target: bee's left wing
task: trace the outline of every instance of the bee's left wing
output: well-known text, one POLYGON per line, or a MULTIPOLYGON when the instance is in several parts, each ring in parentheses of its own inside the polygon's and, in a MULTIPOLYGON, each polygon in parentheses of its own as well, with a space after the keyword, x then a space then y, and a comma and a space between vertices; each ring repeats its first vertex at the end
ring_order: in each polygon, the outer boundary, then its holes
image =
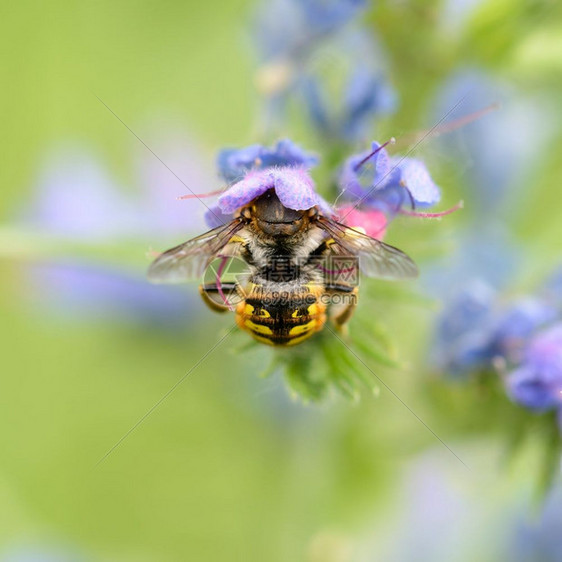
POLYGON ((153 261, 148 270, 148 280, 154 283, 180 283, 196 279, 200 279, 211 262, 218 257, 225 256, 233 257, 239 255, 244 239, 236 235, 243 225, 241 221, 235 220, 208 231, 208 232, 164 252, 153 261))
POLYGON ((419 271, 412 259, 400 250, 379 240, 370 237, 360 231, 324 217, 320 217, 317 222, 318 226, 328 233, 333 241, 329 246, 332 254, 344 257, 357 257, 359 261, 359 270, 367 276, 391 280, 411 279, 417 277, 419 271))

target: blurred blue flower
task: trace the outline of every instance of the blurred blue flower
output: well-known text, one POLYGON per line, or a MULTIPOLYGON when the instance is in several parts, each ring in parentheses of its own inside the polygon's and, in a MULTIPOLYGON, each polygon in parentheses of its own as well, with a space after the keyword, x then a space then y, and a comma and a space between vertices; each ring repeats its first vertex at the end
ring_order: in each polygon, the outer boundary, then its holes
POLYGON ((559 487, 547 497, 538 517, 530 517, 525 511, 524 515, 520 515, 506 536, 507 544, 505 559, 511 562, 557 562, 562 560, 562 533, 560 532, 562 519, 562 494, 559 487))
POLYGON ((493 288, 481 280, 476 280, 464 287, 446 303, 442 312, 437 320, 436 324, 432 355, 433 362, 439 369, 452 375, 458 375, 481 369, 492 360, 492 343, 495 324, 494 308, 497 295, 493 288))
POLYGON ((465 173, 470 188, 467 193, 470 207, 474 209, 474 215, 483 220, 483 215, 493 215, 495 221, 502 210, 515 199, 515 194, 520 195, 524 186, 533 179, 533 172, 539 163, 545 147, 553 132, 552 113, 544 100, 525 98, 508 85, 480 70, 464 69, 456 72, 444 84, 435 102, 434 121, 441 120, 446 113, 451 121, 496 103, 501 103, 499 109, 478 119, 447 135, 442 145, 443 149, 459 163, 460 171, 465 173))
POLYGON ((259 54, 263 60, 295 58, 301 56, 316 42, 324 35, 336 32, 358 15, 369 3, 365 0, 268 0, 258 10, 254 31, 259 54), (281 20, 283 25, 278 25, 281 20))
MULTIPOLYGON (((488 466, 477 471, 481 475, 476 486, 473 479, 464 477, 440 450, 434 449, 425 452, 408 463, 400 473, 400 481, 392 501, 393 511, 389 517, 388 512, 377 513, 371 528, 367 527, 369 535, 353 559, 362 562, 382 561, 387 562, 467 562, 501 560, 495 556, 499 530, 498 511, 505 503, 505 498, 498 493, 498 487, 492 485, 492 479, 496 476, 488 466)), ((457 443, 461 457, 468 458, 473 471, 480 459, 461 443, 457 443)))
MULTIPOLYGON (((150 244, 180 235, 189 238, 191 232, 202 229, 202 221, 194 211, 197 204, 198 215, 202 215, 200 201, 178 202, 177 197, 185 192, 185 186, 149 152, 140 152, 137 161, 140 188, 130 193, 116 182, 93 152, 78 145, 62 147, 50 154, 39 176, 33 197, 27 205, 21 221, 27 229, 43 237, 108 245, 115 248, 133 239, 142 245, 138 256, 142 259, 150 244)), ((161 290, 146 283, 143 266, 136 272, 98 261, 71 261, 66 264, 55 263, 29 266, 25 271, 32 285, 31 298, 40 294, 39 302, 79 321, 89 321, 103 318, 146 326, 175 327, 185 325, 187 313, 194 310, 193 300, 188 291, 176 288, 161 290)), ((193 144, 176 135, 169 145, 152 142, 161 157, 181 177, 201 187, 209 184, 212 175, 193 163, 201 161, 193 144)))
POLYGON ((125 191, 108 172, 91 151, 75 146, 62 148, 49 155, 36 183, 36 192, 26 207, 24 214, 24 222, 30 227, 52 235, 82 240, 105 240, 127 235, 140 229, 143 217, 136 211, 134 199, 126 197, 125 191))
POLYGON ((288 139, 279 140, 274 147, 267 147, 257 144, 238 149, 224 149, 219 152, 217 163, 220 174, 229 184, 242 179, 249 170, 260 170, 276 166, 285 166, 302 167, 308 169, 318 164, 318 157, 303 150, 297 145, 288 139))
POLYGON ((308 29, 315 33, 324 33, 332 31, 344 25, 358 15, 368 4, 367 0, 298 0, 298 4, 302 7, 308 29))
POLYGON ((523 362, 508 377, 506 383, 508 391, 514 401, 530 409, 541 411, 562 407, 562 323, 557 323, 534 336, 525 348, 523 362))
POLYGON ((461 288, 445 305, 436 325, 432 355, 433 362, 441 371, 445 371, 452 375, 464 374, 492 367, 494 358, 501 358, 509 364, 517 364, 522 358, 523 350, 529 339, 541 328, 557 319, 557 311, 548 303, 536 297, 523 297, 506 305, 501 302, 499 293, 488 284, 481 280, 474 280, 461 288))
POLYGON ((511 363, 519 362, 522 358, 523 347, 531 336, 540 328, 556 320, 558 313, 549 303, 537 297, 529 296, 518 299, 506 307, 498 316, 491 346, 495 355, 500 355, 511 363))
POLYGON ((334 45, 334 53, 319 54, 301 75, 297 85, 302 95, 312 123, 321 134, 333 139, 351 142, 368 138, 372 132, 373 123, 376 118, 393 112, 397 104, 397 95, 390 85, 378 60, 378 49, 373 42, 371 49, 361 43, 371 43, 368 37, 354 29, 354 41, 349 40, 349 32, 343 45, 334 45), (378 64, 372 64, 374 59, 378 64))
POLYGON ((470 224, 461 230, 442 233, 443 243, 448 245, 448 250, 444 257, 440 257, 427 264, 422 271, 421 280, 426 291, 440 300, 451 299, 459 289, 477 280, 481 280, 498 290, 504 290, 519 273, 520 269, 522 249, 516 243, 505 228, 498 224, 492 222, 487 224, 470 224))
POLYGON ((174 172, 173 173, 152 155, 144 150, 134 163, 134 171, 138 171, 137 190, 129 191, 115 179, 93 151, 78 145, 62 146, 48 154, 35 185, 35 191, 22 214, 22 220, 27 228, 52 236, 85 241, 107 241, 123 239, 141 239, 169 238, 201 229, 204 206, 199 200, 177 201, 178 196, 185 194, 186 188, 174 174, 182 178, 186 185, 197 185, 198 190, 210 189, 213 185, 213 175, 200 166, 201 156, 195 147, 184 139, 175 137, 174 142, 166 145, 155 143, 158 153, 174 172))
POLYGON ((371 32, 357 24, 347 26, 366 6, 368 2, 357 0, 283 0, 269 3, 261 15, 256 26, 258 33, 257 45, 263 63, 257 74, 257 87, 266 98, 268 121, 282 122, 285 118, 289 93, 296 94, 304 104, 312 123, 325 138, 349 142, 370 136, 373 121, 376 117, 394 111, 396 104, 396 94, 387 81, 382 51, 377 45, 371 32), (285 26, 279 26, 279 21, 283 21, 285 26))
POLYGON ((405 205, 413 207, 427 208, 437 203, 440 199, 440 190, 431 178, 424 163, 416 159, 397 156, 390 157, 384 147, 376 142, 372 142, 372 150, 352 156, 346 160, 342 168, 339 179, 339 188, 344 195, 355 197, 365 206, 383 211, 387 216, 392 217, 398 213, 405 205))
POLYGON ((142 327, 176 330, 187 325, 187 319, 201 308, 198 296, 182 287, 169 287, 164 290, 147 282, 144 278, 124 269, 95 264, 90 262, 75 262, 34 264, 26 269, 30 288, 28 293, 35 310, 47 307, 63 317, 78 321, 97 321, 110 320, 115 324, 127 324, 142 327))
POLYGON ((397 98, 396 93, 382 73, 374 71, 363 66, 356 66, 349 80, 345 95, 340 128, 342 136, 351 140, 361 138, 368 134, 371 117, 392 113, 397 105, 397 98))

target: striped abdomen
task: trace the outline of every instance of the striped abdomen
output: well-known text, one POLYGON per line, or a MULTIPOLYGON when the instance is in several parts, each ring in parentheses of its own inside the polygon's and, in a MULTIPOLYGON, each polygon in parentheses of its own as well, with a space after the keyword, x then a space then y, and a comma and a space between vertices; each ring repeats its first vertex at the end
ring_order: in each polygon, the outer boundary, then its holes
POLYGON ((236 319, 238 326, 247 331, 258 341, 272 345, 294 345, 300 343, 322 328, 326 319, 326 305, 318 300, 323 291, 319 286, 301 285, 290 291, 282 292, 272 290, 261 285, 254 285, 246 299, 237 306, 236 319))

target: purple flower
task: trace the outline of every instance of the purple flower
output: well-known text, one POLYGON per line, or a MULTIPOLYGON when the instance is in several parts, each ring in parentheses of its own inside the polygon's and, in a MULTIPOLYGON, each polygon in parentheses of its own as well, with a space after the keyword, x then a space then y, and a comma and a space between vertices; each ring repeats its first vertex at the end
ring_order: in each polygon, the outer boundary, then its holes
POLYGON ((265 147, 258 144, 239 149, 225 149, 220 151, 217 162, 220 174, 229 184, 242 179, 249 170, 260 170, 276 166, 285 166, 302 167, 308 169, 318 164, 318 157, 305 151, 288 139, 277 141, 274 147, 265 147))
POLYGON ((362 205, 381 210, 391 217, 398 213, 404 205, 426 208, 436 204, 440 199, 440 191, 437 185, 432 180, 424 163, 416 159, 397 156, 389 156, 384 147, 377 142, 372 142, 372 150, 352 156, 346 160, 342 168, 339 179, 339 187, 341 191, 361 201, 362 205))
POLYGON ((229 188, 218 200, 218 206, 222 213, 230 214, 270 189, 274 189, 280 201, 285 207, 296 210, 306 210, 318 205, 325 214, 331 214, 331 209, 328 203, 315 192, 313 181, 305 169, 289 167, 276 167, 260 170, 249 171, 244 178, 229 188))
POLYGON ((562 323, 558 323, 539 333, 529 342, 524 354, 524 359, 520 366, 510 374, 506 382, 508 391, 514 401, 530 409, 541 411, 562 407, 562 323))

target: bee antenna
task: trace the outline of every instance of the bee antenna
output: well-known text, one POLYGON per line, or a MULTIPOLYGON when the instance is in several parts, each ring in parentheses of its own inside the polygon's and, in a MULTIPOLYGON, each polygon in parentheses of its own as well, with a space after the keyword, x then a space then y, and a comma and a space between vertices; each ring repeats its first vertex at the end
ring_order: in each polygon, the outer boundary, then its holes
POLYGON ((392 137, 387 141, 381 145, 370 153, 357 164, 354 168, 355 171, 357 171, 370 159, 376 154, 390 144, 394 144, 397 140, 393 137, 392 137))

